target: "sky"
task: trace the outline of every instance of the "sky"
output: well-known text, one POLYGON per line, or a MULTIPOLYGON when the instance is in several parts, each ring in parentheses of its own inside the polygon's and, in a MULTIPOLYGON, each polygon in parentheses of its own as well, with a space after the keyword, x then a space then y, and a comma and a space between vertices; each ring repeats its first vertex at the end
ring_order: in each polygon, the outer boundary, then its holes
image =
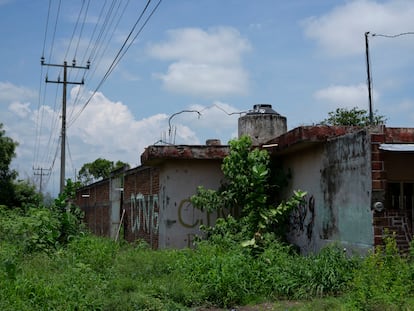
POLYGON ((299 126, 317 124, 337 108, 354 108, 369 110, 367 79, 365 32, 370 32, 368 37, 373 93, 373 110, 387 119, 387 127, 412 127, 414 123, 414 0, 290 0, 152 0, 147 6, 147 0, 49 0, 0 0, 0 120, 7 135, 19 143, 12 165, 19 173, 19 178, 31 180, 40 185, 39 169, 48 174, 42 177, 42 190, 56 196, 59 190, 60 146, 63 87, 63 63, 67 61, 67 105, 66 178, 74 179, 82 165, 100 158, 128 163, 133 167, 140 165, 140 157, 146 146, 154 144, 204 144, 207 139, 220 139, 223 144, 237 136, 237 118, 257 104, 269 104, 280 114, 286 117, 289 130, 299 126))

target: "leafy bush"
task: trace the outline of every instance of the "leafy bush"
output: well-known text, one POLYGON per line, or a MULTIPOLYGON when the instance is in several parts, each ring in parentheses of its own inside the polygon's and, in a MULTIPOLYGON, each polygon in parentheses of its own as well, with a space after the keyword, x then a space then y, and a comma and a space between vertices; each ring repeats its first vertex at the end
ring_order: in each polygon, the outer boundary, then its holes
POLYGON ((408 299, 413 293, 414 286, 413 281, 412 267, 406 258, 400 256, 394 236, 387 233, 384 239, 385 246, 379 246, 363 260, 360 268, 355 271, 355 275, 352 281, 352 286, 350 296, 350 304, 358 309, 371 310, 402 310, 407 307, 408 299))
POLYGON ((0 211, 1 216, 0 223, 0 240, 14 242, 20 245, 25 252, 42 251, 48 251, 55 248, 57 244, 57 240, 60 234, 59 227, 59 222, 55 214, 51 210, 44 208, 31 208, 25 213, 18 209, 12 210, 8 210, 4 209, 0 211))
MULTIPOLYGON (((202 227, 210 241, 217 240, 225 236, 243 241, 242 245, 251 249, 254 254, 260 253, 266 245, 266 238, 268 233, 278 233, 281 238, 284 234, 284 224, 291 210, 299 205, 306 193, 299 191, 294 192, 293 197, 285 202, 275 203, 274 188, 282 186, 271 183, 270 157, 267 151, 252 148, 251 139, 247 136, 243 136, 239 139, 230 141, 230 151, 228 156, 223 160, 222 169, 226 182, 217 191, 201 187, 197 188, 197 194, 190 199, 195 207, 209 212, 220 210, 232 211, 236 218, 227 217, 217 221, 216 228, 202 227), (213 235, 217 234, 218 238, 213 235)), ((279 176, 277 180, 282 181, 279 176)))

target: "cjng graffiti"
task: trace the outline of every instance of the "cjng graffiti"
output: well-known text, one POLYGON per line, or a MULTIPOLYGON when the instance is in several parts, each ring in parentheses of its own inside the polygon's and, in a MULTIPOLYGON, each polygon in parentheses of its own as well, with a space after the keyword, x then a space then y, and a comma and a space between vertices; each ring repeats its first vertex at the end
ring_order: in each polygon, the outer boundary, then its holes
POLYGON ((132 193, 130 203, 130 211, 131 231, 134 232, 141 230, 148 233, 152 232, 157 234, 158 230, 158 221, 159 217, 158 206, 158 195, 144 195, 140 193, 134 195, 132 193))
POLYGON ((189 198, 183 199, 180 203, 178 207, 178 221, 180 225, 186 228, 197 228, 201 225, 211 226, 217 218, 226 218, 229 214, 236 215, 234 212, 225 211, 221 209, 214 212, 201 211, 201 210, 194 208, 189 198))

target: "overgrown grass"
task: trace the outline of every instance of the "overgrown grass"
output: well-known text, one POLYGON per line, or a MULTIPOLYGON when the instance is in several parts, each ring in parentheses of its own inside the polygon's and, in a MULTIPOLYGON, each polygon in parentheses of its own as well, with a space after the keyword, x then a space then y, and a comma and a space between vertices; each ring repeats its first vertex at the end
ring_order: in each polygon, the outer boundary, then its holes
MULTIPOLYGON (((14 226, 22 228, 21 224, 13 225, 12 218, 22 220, 23 216, 10 212, 7 216, 4 210, 0 222, 0 232, 4 233, 0 238, 0 310, 196 310, 198 306, 216 306, 226 308, 269 301, 296 301, 296 303, 275 303, 273 310, 412 310, 414 303, 414 264, 411 256, 401 257, 398 253, 393 236, 385 237, 385 246, 374 251, 365 258, 350 258, 338 247, 330 246, 316 255, 300 256, 289 247, 275 241, 271 243, 260 253, 253 253, 230 240, 219 243, 200 242, 194 250, 165 250, 153 251, 144 244, 132 245, 125 243, 116 243, 108 239, 96 237, 86 234, 72 238, 67 245, 30 247, 38 226, 25 226, 16 237, 6 230, 17 230, 14 226)), ((36 217, 44 217, 43 213, 35 213, 36 217)))

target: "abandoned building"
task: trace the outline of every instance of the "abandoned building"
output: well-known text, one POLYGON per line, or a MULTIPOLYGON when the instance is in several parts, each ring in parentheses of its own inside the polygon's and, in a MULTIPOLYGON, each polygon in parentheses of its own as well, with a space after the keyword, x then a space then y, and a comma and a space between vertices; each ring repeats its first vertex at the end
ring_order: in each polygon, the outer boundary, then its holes
MULTIPOLYGON (((390 128, 383 126, 363 127, 302 126, 287 131, 286 118, 275 112, 270 105, 255 105, 253 109, 239 119, 239 135, 250 135, 255 146, 268 149, 273 161, 277 161, 292 173, 288 187, 283 191, 286 198, 296 189, 307 191, 306 202, 293 211, 290 218, 288 240, 298 246, 302 253, 316 252, 326 245, 334 242, 339 243, 348 250, 363 253, 381 243, 384 230, 395 232, 398 246, 403 250, 407 250, 413 234, 414 180, 414 168, 411 164, 414 160, 414 128, 390 128)), ((93 233, 117 239, 121 234, 128 242, 140 239, 147 241, 153 248, 178 248, 189 247, 201 224, 214 224, 215 219, 224 215, 209 214, 193 208, 189 199, 200 185, 212 189, 218 189, 223 178, 221 162, 230 149, 216 140, 208 140, 205 145, 158 145, 148 146, 141 156, 141 166, 128 170, 115 171, 109 178, 79 189, 77 193, 77 203, 85 213, 86 223, 93 233)))

